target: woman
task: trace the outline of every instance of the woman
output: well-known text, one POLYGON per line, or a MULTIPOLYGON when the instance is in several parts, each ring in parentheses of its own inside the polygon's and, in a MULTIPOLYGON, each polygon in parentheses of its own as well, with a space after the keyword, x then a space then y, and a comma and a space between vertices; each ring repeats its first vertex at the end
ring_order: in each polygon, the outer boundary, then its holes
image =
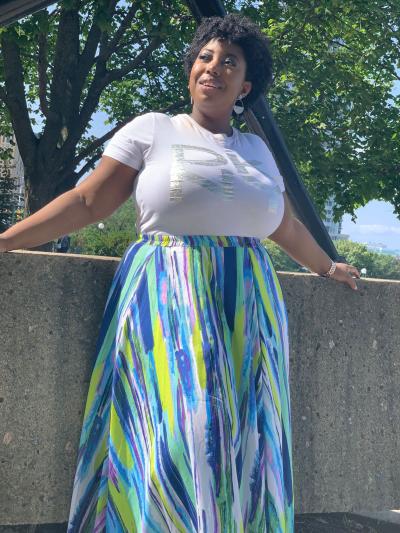
POLYGON ((68 532, 107 531, 293 532, 293 508, 287 317, 279 283, 267 252, 259 240, 268 236, 285 249, 294 259, 320 275, 329 276, 354 288, 358 270, 346 264, 332 262, 300 222, 291 216, 282 178, 266 145, 255 135, 241 133, 229 125, 233 106, 238 112, 264 92, 271 78, 271 61, 266 40, 254 24, 234 14, 223 18, 204 19, 185 58, 193 107, 191 114, 169 116, 150 112, 125 125, 111 140, 98 167, 83 183, 0 235, 1 251, 34 246, 109 216, 134 190, 139 238, 128 247, 118 267, 108 297, 96 350, 97 358, 90 385, 83 424, 68 527, 68 532))

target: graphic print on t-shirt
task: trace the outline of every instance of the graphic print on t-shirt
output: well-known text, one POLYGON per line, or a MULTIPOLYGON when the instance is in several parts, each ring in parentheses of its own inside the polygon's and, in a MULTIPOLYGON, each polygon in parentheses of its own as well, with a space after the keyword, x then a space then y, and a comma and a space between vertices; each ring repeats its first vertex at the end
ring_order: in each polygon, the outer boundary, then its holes
POLYGON ((276 182, 264 172, 260 172, 263 166, 263 162, 254 160, 247 162, 239 159, 237 154, 226 150, 226 156, 208 148, 184 144, 171 144, 172 159, 170 177, 170 201, 174 202, 182 200, 184 196, 184 183, 191 183, 196 184, 218 195, 225 200, 234 200, 234 180, 235 174, 228 167, 233 165, 237 174, 245 176, 247 183, 258 189, 266 191, 272 186, 265 181, 266 176, 274 183, 276 182), (212 180, 201 173, 202 167, 214 167, 212 180), (192 170, 196 167, 197 173, 192 170))

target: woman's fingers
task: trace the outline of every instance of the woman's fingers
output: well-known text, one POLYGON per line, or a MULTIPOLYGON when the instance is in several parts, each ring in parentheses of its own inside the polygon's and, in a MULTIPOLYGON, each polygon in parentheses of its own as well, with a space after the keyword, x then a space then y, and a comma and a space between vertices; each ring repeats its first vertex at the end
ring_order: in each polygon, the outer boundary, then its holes
POLYGON ((357 285, 354 278, 352 276, 348 275, 347 278, 348 278, 347 282, 350 287, 354 290, 358 290, 357 285))
POLYGON ((348 267, 348 271, 351 275, 355 275, 358 278, 360 278, 360 274, 357 268, 351 265, 347 265, 348 267))
POLYGON ((360 274, 356 267, 342 263, 337 263, 335 272, 332 277, 338 281, 343 282, 349 285, 353 290, 357 290, 357 286, 355 278, 360 278, 360 274))

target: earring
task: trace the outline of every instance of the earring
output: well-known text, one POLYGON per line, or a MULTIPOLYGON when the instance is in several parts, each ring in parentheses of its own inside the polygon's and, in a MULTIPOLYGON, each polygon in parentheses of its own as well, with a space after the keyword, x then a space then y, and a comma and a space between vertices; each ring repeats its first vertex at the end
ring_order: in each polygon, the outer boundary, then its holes
POLYGON ((239 95, 239 96, 233 108, 233 109, 237 115, 239 115, 243 113, 244 109, 244 105, 242 100, 243 96, 241 95, 239 95))
POLYGON ((191 95, 190 97, 191 105, 193 105, 193 99, 191 95))

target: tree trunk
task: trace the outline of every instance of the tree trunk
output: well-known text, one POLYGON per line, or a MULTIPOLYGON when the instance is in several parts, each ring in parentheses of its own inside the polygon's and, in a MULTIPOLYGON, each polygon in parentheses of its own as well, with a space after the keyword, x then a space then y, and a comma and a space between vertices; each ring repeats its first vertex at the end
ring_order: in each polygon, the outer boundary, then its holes
MULTIPOLYGON (((24 204, 25 218, 36 212, 52 201, 55 196, 50 182, 41 176, 40 178, 32 176, 25 177, 25 206, 24 204)), ((35 247, 29 248, 29 250, 36 251, 40 251, 53 252, 53 240, 35 247)))

